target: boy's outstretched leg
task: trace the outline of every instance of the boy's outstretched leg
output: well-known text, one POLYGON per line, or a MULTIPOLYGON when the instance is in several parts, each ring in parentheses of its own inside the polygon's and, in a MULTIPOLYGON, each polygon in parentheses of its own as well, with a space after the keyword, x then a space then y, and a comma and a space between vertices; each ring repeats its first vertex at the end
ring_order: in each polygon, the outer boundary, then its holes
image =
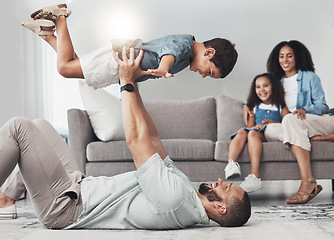
POLYGON ((31 30, 39 36, 41 36, 57 53, 57 67, 58 71, 63 77, 68 78, 84 78, 79 59, 75 53, 74 49, 69 33, 67 26, 67 21, 66 19, 69 15, 66 8, 66 4, 57 5, 48 7, 39 10, 32 14, 33 19, 29 19, 22 22, 23 26, 31 30), (56 29, 57 37, 54 35, 55 27, 56 29))
MULTIPOLYGON (((57 68, 59 73, 63 76, 67 78, 84 78, 82 70, 79 59, 75 54, 74 49, 69 33, 67 25, 67 21, 65 16, 59 16, 56 20, 56 26, 57 40, 56 38, 57 46, 57 68)), ((53 42, 48 43, 52 46, 53 42)), ((54 39, 49 40, 54 42, 54 39)))

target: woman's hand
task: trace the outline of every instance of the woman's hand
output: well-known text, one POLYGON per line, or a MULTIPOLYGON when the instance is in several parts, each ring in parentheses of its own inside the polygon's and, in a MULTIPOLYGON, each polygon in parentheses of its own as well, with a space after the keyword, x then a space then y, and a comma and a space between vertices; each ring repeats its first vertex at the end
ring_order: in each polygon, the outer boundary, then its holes
POLYGON ((293 115, 297 114, 297 118, 301 119, 302 120, 306 119, 306 110, 303 108, 299 109, 298 109, 293 112, 293 115))

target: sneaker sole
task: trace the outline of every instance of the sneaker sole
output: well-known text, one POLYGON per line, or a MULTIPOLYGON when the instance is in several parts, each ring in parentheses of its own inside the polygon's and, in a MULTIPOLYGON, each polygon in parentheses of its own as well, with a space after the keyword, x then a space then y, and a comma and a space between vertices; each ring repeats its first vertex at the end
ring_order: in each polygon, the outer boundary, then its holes
POLYGON ((17 217, 17 213, 11 213, 7 214, 0 214, 0 219, 16 219, 17 217))
POLYGON ((241 175, 237 173, 233 174, 227 177, 226 179, 235 179, 240 177, 241 175))
POLYGON ((243 191, 246 191, 248 193, 254 192, 263 188, 262 186, 259 188, 254 188, 247 190, 249 191, 245 190, 243 191))

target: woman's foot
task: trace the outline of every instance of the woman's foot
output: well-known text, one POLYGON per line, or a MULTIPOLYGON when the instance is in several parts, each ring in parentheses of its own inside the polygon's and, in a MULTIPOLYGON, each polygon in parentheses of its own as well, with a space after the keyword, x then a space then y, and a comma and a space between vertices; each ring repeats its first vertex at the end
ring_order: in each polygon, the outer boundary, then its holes
POLYGON ((39 35, 37 36, 47 36, 54 35, 55 28, 55 24, 51 21, 42 19, 32 20, 34 19, 29 19, 22 21, 21 25, 39 35))
POLYGON ((334 142, 334 133, 326 135, 318 135, 311 138, 309 139, 312 141, 329 141, 334 142))
POLYGON ((58 4, 60 5, 55 5, 42 8, 43 9, 38 10, 31 14, 31 18, 35 19, 33 20, 40 19, 44 19, 53 21, 55 24, 56 19, 60 16, 64 16, 66 17, 70 16, 71 12, 67 12, 67 5, 65 4, 58 4))
POLYGON ((321 192, 322 188, 322 186, 317 184, 315 179, 309 179, 307 180, 301 180, 301 184, 299 189, 298 191, 292 198, 288 199, 287 198, 287 203, 290 204, 303 204, 308 202, 321 192))

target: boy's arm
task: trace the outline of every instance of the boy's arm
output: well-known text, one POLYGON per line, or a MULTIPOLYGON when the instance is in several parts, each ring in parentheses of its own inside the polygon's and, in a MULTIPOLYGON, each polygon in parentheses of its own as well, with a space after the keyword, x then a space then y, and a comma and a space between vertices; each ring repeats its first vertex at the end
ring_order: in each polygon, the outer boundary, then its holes
MULTIPOLYGON (((130 150, 133 156, 136 167, 138 169, 153 155, 157 152, 156 151, 150 139, 148 127, 138 102, 137 96, 134 91, 131 92, 124 90, 121 94, 123 126, 127 143, 130 150)), ((128 59, 126 55, 126 51, 124 47, 122 53, 123 57, 123 61, 119 59, 117 55, 113 51, 113 55, 119 66, 119 72, 120 82, 121 86, 128 84, 134 85, 134 80, 141 74, 138 71, 139 65, 142 59, 143 51, 141 51, 139 55, 135 60, 134 55, 134 50, 132 47, 130 50, 130 58, 128 59)))
POLYGON ((174 76, 174 75, 169 73, 169 70, 173 65, 175 61, 175 57, 172 55, 164 55, 161 59, 158 69, 148 69, 147 71, 152 75, 161 77, 165 78, 169 78, 174 76))

